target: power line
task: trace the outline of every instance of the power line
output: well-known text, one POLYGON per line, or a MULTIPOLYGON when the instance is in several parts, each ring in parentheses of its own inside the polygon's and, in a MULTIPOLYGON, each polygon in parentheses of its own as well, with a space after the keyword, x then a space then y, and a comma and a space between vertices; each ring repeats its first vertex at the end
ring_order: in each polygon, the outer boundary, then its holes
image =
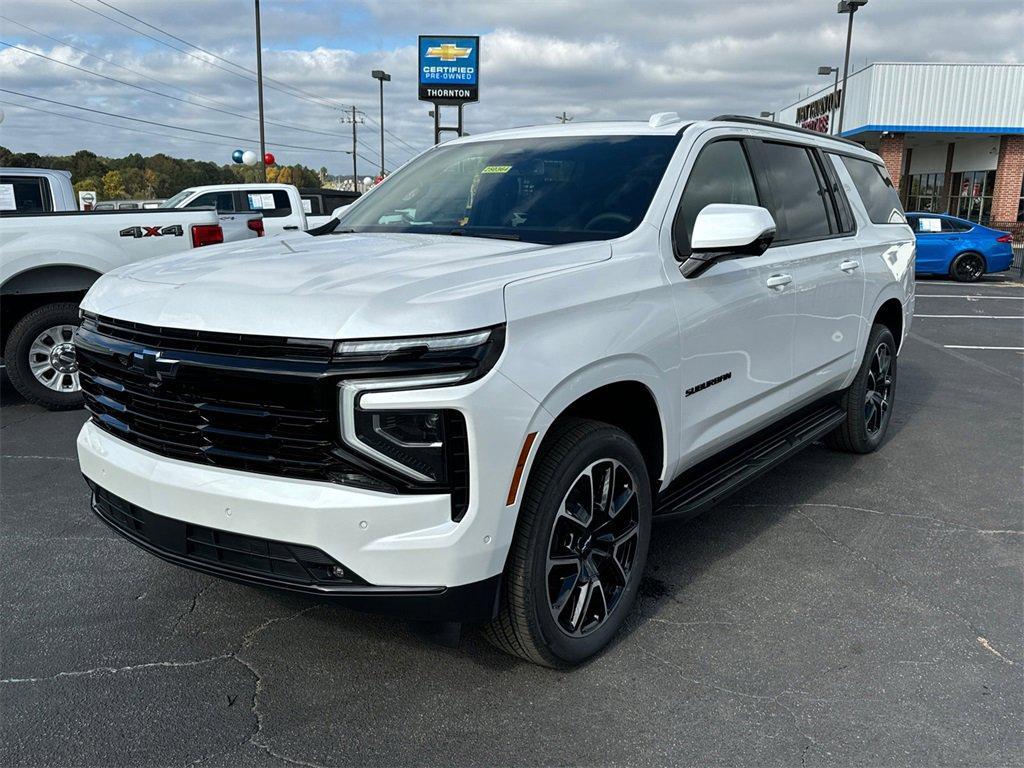
MULTIPOLYGON (((100 4, 170 38, 234 67, 250 74, 255 75, 254 71, 189 41, 175 35, 158 26, 152 24, 119 8, 104 0, 95 0, 100 4)), ((292 85, 264 76, 264 81, 274 83, 294 91, 319 100, 329 106, 341 109, 350 109, 351 105, 343 104, 314 94, 292 85)))
POLYGON ((235 143, 218 142, 183 136, 169 136, 165 133, 160 133, 143 129, 103 122, 72 114, 61 113, 11 101, 0 99, 0 103, 24 109, 105 127, 110 128, 135 132, 167 139, 193 142, 222 147, 234 147, 235 143))
MULTIPOLYGON (((122 80, 57 59, 5 41, 0 40, 0 44, 88 74, 113 82, 189 105, 218 112, 224 114, 249 120, 256 122, 257 118, 245 114, 193 102, 179 97, 122 80)), ((333 134, 323 131, 315 130, 269 120, 264 123, 288 129, 322 135, 338 139, 338 134, 333 134)))
POLYGON ((214 103, 226 108, 230 106, 218 100, 190 90, 174 83, 170 83, 95 54, 83 48, 79 47, 60 39, 46 34, 39 30, 0 14, 0 19, 17 25, 39 36, 76 51, 84 55, 147 80, 181 91, 200 99, 214 103))
MULTIPOLYGON (((157 43, 165 46, 184 54, 189 57, 251 83, 256 83, 255 79, 229 69, 205 58, 196 55, 190 52, 135 28, 117 19, 85 5, 77 0, 68 0, 72 3, 90 12, 157 43)), ((329 106, 333 108, 333 105, 323 103, 272 85, 265 86, 299 99, 313 103, 319 106, 329 106)))
MULTIPOLYGON (((94 120, 77 115, 61 113, 11 101, 0 99, 0 104, 11 106, 96 125, 108 128, 130 131, 166 139, 199 143, 221 147, 235 147, 236 143, 219 142, 183 136, 169 136, 168 134, 94 120)), ((356 152, 356 156, 373 166, 375 162, 356 152)), ((33 98, 40 98, 25 94, 18 94, 33 98)), ((77 109, 75 105, 66 105, 77 109)))
MULTIPOLYGON (((7 93, 61 106, 145 124, 220 138, 225 138, 248 143, 255 143, 255 139, 222 134, 191 128, 117 114, 96 109, 45 98, 5 88, 0 88, 0 92, 7 93)), ((330 149, 288 144, 277 142, 267 142, 268 145, 286 148, 310 151, 350 154, 350 150, 330 149)))

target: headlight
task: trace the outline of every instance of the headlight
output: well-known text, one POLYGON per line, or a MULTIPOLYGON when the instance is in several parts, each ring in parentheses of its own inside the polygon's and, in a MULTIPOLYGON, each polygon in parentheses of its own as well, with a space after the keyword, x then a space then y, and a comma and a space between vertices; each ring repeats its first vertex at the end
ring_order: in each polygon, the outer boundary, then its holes
POLYGON ((492 332, 490 328, 485 330, 455 335, 360 340, 338 342, 335 351, 339 356, 348 357, 386 357, 393 354, 406 355, 419 355, 431 352, 468 349, 478 347, 488 341, 492 332))

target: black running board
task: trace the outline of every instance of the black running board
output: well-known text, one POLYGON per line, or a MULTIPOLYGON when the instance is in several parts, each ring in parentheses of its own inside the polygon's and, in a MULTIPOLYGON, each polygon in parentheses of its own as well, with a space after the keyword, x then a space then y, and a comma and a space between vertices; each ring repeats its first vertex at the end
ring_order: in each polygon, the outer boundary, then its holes
POLYGON ((688 469, 659 494, 655 502, 655 520, 689 518, 700 514, 829 432, 843 421, 845 413, 832 399, 800 411, 688 469))

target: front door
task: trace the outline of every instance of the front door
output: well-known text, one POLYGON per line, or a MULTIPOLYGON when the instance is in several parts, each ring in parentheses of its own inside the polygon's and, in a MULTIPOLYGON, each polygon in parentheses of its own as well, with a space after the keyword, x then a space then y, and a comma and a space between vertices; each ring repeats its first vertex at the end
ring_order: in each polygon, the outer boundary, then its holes
MULTIPOLYGON (((693 279, 680 276, 673 253, 666 258, 681 335, 681 448, 687 466, 765 424, 789 398, 787 391, 792 375, 792 347, 795 300, 791 282, 793 269, 787 252, 769 250, 765 255, 718 262, 693 279)), ((676 214, 676 252, 687 252, 696 214, 711 203, 762 204, 743 140, 714 133, 694 147, 696 159, 688 175, 676 214)))

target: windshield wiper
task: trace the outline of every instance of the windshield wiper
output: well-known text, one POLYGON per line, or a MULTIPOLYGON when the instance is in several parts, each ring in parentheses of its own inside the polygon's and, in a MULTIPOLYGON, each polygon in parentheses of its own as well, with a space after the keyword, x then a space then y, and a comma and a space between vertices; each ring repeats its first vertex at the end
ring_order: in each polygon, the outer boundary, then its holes
POLYGON ((494 233, 470 232, 461 228, 457 228, 452 230, 447 234, 452 235, 474 237, 492 239, 497 239, 517 241, 521 239, 518 235, 510 233, 494 233))

